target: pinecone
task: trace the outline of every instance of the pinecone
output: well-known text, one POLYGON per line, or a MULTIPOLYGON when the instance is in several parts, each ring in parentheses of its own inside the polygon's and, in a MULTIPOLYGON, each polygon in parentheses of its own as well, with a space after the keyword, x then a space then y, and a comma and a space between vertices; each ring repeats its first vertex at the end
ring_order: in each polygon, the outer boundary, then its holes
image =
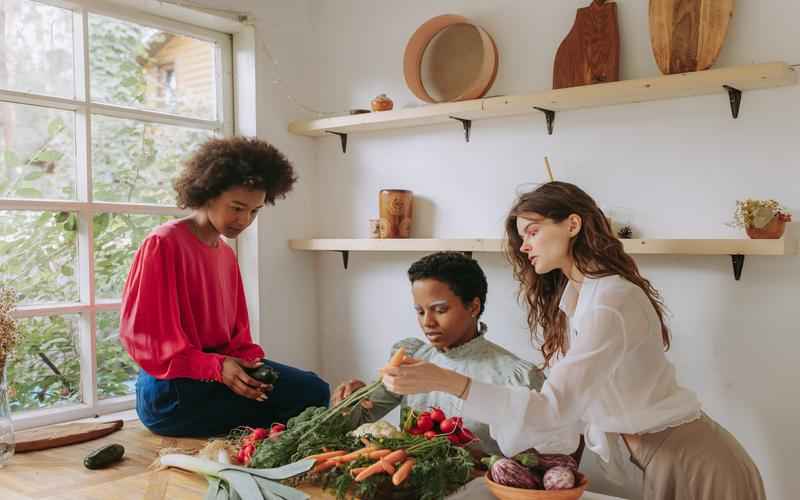
POLYGON ((631 239, 633 235, 633 231, 630 225, 625 225, 618 230, 618 237, 621 239, 631 239))

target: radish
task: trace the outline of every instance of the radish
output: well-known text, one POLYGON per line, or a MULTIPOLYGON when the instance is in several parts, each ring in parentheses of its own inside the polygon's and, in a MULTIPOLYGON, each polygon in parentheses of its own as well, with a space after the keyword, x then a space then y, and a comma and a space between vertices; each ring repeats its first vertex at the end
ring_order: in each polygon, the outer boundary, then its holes
POLYGON ((254 441, 259 441, 268 437, 270 433, 271 432, 264 428, 256 428, 252 431, 251 436, 251 440, 254 441))
POLYGON ((449 434, 454 432, 458 430, 462 425, 462 421, 461 417, 451 417, 444 420, 440 425, 440 429, 442 433, 449 434))
POLYGON ((461 444, 468 444, 476 440, 476 436, 466 427, 462 427, 458 435, 459 440, 461 444))
POLYGON ((425 433, 415 425, 410 429, 408 431, 409 434, 414 435, 422 435, 425 433))
POLYGON ((423 413, 417 419, 416 423, 416 427, 424 433, 432 430, 434 426, 434 422, 429 414, 423 413))
POLYGON ((424 433, 424 437, 429 440, 434 438, 438 436, 437 435, 436 431, 430 430, 424 433))
POLYGON ((441 424, 446 418, 446 416, 442 409, 436 407, 430 412, 430 416, 434 423, 441 424))

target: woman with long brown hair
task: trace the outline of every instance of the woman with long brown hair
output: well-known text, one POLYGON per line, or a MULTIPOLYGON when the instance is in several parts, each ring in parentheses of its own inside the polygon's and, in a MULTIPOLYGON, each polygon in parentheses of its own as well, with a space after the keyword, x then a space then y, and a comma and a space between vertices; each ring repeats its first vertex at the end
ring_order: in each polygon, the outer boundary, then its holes
POLYGON ((391 391, 402 395, 441 390, 462 397, 464 416, 488 423, 493 436, 507 456, 526 449, 551 446, 557 435, 563 453, 575 448, 580 431, 586 436, 587 447, 599 455, 612 479, 619 479, 621 448, 626 445, 632 462, 644 472, 644 499, 649 500, 739 500, 760 500, 766 498, 760 473, 744 449, 733 436, 704 413, 694 393, 677 384, 674 368, 664 354, 671 344, 662 299, 611 231, 608 221, 591 197, 575 185, 552 181, 518 197, 506 220, 506 252, 520 285, 519 296, 528 306, 528 325, 551 372, 540 392, 485 384, 431 364, 410 359, 400 368, 384 370, 383 384, 391 391))

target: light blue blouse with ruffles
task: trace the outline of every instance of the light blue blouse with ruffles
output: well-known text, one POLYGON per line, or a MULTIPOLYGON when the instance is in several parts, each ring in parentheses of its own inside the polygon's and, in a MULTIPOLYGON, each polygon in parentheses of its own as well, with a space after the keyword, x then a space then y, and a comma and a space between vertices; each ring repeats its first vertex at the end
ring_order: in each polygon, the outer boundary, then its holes
MULTIPOLYGON (((532 390, 540 390, 544 381, 543 373, 533 364, 518 357, 502 347, 485 338, 485 325, 482 324, 481 333, 469 342, 446 351, 440 351, 432 345, 417 338, 407 338, 396 343, 392 349, 392 354, 402 346, 408 355, 460 373, 475 380, 491 384, 527 387, 532 390)), ((461 416, 463 401, 455 396, 441 392, 435 392, 405 396, 394 394, 382 386, 369 397, 375 406, 370 410, 362 410, 353 416, 361 422, 372 422, 380 419, 399 405, 421 411, 427 410, 431 407, 440 407, 447 416, 461 416)), ((464 425, 472 431, 480 440, 477 446, 486 454, 499 454, 500 450, 496 442, 490 437, 488 425, 472 420, 464 419, 464 425)))

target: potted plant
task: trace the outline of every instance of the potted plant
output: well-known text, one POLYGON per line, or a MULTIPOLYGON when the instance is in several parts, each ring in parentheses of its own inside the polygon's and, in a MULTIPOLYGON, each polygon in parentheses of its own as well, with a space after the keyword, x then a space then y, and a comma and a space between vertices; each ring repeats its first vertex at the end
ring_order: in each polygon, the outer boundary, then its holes
POLYGON ((17 298, 15 290, 4 286, 0 286, 0 467, 10 460, 14 453, 15 444, 13 423, 11 417, 8 393, 8 382, 6 378, 6 372, 7 362, 14 353, 17 344, 21 338, 21 333, 13 314, 17 298))
POLYGON ((778 239, 784 234, 786 222, 791 222, 792 218, 791 213, 777 201, 772 199, 766 200, 755 200, 749 198, 743 201, 737 199, 733 226, 744 228, 749 237, 755 239, 778 239))

